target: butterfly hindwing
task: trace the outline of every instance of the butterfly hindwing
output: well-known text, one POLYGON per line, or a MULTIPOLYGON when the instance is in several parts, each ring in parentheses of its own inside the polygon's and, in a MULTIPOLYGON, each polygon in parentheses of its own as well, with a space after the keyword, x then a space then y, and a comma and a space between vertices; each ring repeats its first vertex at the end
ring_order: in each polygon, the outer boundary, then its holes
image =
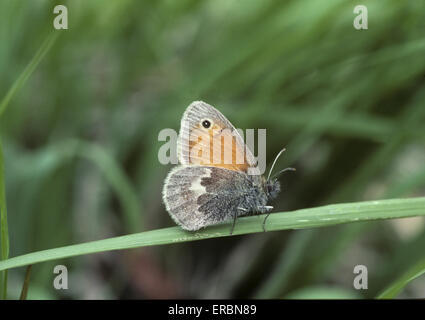
POLYGON ((267 199, 257 195, 258 188, 254 188, 252 179, 244 173, 236 171, 215 167, 190 165, 192 166, 179 166, 172 169, 166 179, 163 190, 163 199, 167 209, 174 221, 184 229, 189 230, 197 230, 203 227, 231 220, 235 213, 241 216, 244 212, 239 209, 250 206, 265 204, 267 199))

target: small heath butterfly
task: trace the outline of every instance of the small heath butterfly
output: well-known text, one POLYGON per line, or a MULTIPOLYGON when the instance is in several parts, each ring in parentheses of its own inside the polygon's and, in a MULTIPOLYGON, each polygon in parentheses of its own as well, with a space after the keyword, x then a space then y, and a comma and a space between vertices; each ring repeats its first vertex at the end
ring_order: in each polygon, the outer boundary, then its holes
MULTIPOLYGON (((253 214, 269 213, 274 208, 266 204, 277 196, 280 191, 280 185, 275 177, 270 178, 270 174, 278 158, 285 149, 281 151, 275 159, 267 179, 261 175, 253 155, 234 126, 214 107, 202 101, 195 101, 189 105, 183 115, 177 145, 179 165, 171 170, 165 180, 162 194, 165 206, 172 219, 185 230, 194 231, 207 226, 233 220, 230 234, 233 231, 237 217, 253 214)), ((265 232, 267 215, 263 222, 263 228, 265 232)), ((288 167, 277 174, 293 169, 288 167)))

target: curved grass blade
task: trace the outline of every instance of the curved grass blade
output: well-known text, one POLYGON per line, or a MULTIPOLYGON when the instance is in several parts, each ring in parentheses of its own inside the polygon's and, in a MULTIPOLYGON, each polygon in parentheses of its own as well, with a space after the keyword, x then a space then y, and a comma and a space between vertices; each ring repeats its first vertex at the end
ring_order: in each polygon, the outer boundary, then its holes
POLYGON ((50 49, 60 33, 55 32, 50 34, 41 46, 30 62, 23 71, 14 83, 0 103, 0 117, 4 113, 9 103, 14 96, 23 86, 34 71, 40 62, 50 49))
MULTIPOLYGON (((425 216, 425 197, 405 199, 396 199, 329 205, 325 206, 272 214, 269 218, 266 227, 268 231, 321 227, 353 222, 410 217, 415 216, 425 216)), ((0 271, 8 269, 51 260, 59 259, 88 254, 156 245, 171 244, 204 239, 230 236, 230 228, 228 224, 214 226, 198 232, 187 232, 178 227, 174 227, 149 231, 106 239, 35 252, 11 258, 0 262, 0 271)), ((262 224, 264 215, 246 217, 238 219, 233 235, 249 234, 263 231, 262 224)))
POLYGON ((380 294, 377 298, 380 299, 391 299, 396 297, 403 289, 406 285, 412 281, 425 273, 425 257, 422 259, 404 274, 394 282, 380 294))

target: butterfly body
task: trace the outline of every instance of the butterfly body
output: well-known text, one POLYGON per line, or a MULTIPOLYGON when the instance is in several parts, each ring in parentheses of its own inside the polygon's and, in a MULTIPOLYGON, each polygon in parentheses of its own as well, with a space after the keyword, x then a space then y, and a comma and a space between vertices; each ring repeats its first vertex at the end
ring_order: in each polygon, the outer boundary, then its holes
POLYGON ((274 207, 266 206, 268 202, 276 197, 280 190, 280 183, 275 179, 266 179, 260 174, 254 157, 251 152, 245 145, 242 138, 230 122, 215 108, 201 101, 197 101, 190 104, 183 116, 178 141, 178 156, 180 165, 172 169, 165 180, 163 191, 163 200, 167 210, 174 221, 185 230, 195 231, 207 226, 233 220, 235 222, 237 217, 251 214, 268 212, 274 207))

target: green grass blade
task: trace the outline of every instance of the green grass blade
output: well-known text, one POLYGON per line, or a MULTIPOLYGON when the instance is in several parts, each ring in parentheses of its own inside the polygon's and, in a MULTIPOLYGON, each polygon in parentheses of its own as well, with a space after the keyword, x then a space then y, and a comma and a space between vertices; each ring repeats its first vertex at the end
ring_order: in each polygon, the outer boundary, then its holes
MULTIPOLYGON (((292 229, 300 229, 316 227, 321 227, 352 222, 419 216, 425 216, 425 197, 417 198, 384 200, 330 205, 315 208, 303 209, 290 212, 284 212, 272 214, 267 221, 267 230, 272 231, 292 229)), ((229 236, 230 224, 224 224, 211 227, 198 232, 187 232, 178 227, 174 227, 150 231, 90 242, 35 252, 12 258, 0 262, 0 271, 30 264, 87 254, 149 246, 176 243, 229 236)), ((262 232, 262 223, 264 215, 240 218, 237 222, 233 235, 238 235, 262 232)))
POLYGON ((397 296, 407 284, 425 273, 425 257, 416 264, 411 268, 408 271, 395 281, 387 288, 376 298, 380 299, 391 299, 397 297, 397 296))
POLYGON ((54 32, 48 36, 30 62, 14 83, 0 103, 0 117, 4 113, 9 103, 16 93, 21 89, 40 62, 49 50, 55 41, 59 33, 54 32))
MULTIPOLYGON (((1 250, 1 255, 0 260, 4 260, 8 259, 9 255, 9 239, 7 217, 6 195, 5 193, 4 170, 2 145, 0 140, 0 228, 1 250)), ((7 271, 1 273, 0 278, 1 276, 1 292, 0 296, 3 300, 7 298, 7 271)))
MULTIPOLYGON (((21 89, 35 69, 54 43, 59 33, 53 33, 48 36, 32 59, 20 75, 14 82, 12 86, 8 91, 5 96, 0 102, 0 117, 5 111, 10 102, 17 92, 21 89)), ((9 241, 7 217, 6 201, 4 177, 4 169, 2 149, 0 141, 0 219, 1 227, 0 225, 1 253, 1 260, 6 260, 9 255, 9 241)), ((0 298, 7 299, 7 270, 0 275, 0 288, 1 286, 0 298)))
POLYGON ((32 265, 28 265, 26 269, 25 277, 21 293, 20 298, 20 300, 26 300, 27 298, 28 291, 30 279, 30 277, 32 265))

